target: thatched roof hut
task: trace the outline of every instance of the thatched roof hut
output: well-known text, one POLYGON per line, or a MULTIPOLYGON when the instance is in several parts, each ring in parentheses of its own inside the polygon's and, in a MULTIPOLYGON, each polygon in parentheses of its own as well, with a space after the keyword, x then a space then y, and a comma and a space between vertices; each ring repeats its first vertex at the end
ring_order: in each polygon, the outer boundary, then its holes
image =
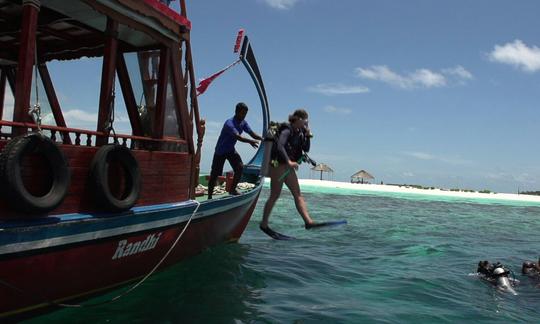
POLYGON ((333 173, 334 172, 332 168, 326 164, 322 163, 320 163, 310 169, 313 171, 319 171, 320 173, 320 180, 322 180, 322 176, 323 172, 333 173))
POLYGON ((374 179, 374 178, 371 174, 364 170, 360 170, 351 176, 351 183, 364 183, 364 179, 374 179))

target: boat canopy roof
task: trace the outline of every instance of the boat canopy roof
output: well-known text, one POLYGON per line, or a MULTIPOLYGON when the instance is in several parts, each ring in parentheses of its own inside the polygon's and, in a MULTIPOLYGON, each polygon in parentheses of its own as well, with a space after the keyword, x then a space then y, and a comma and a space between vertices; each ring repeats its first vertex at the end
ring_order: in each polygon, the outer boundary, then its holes
MULTIPOLYGON (((119 47, 122 52, 129 52, 146 48, 151 49, 168 42, 180 42, 191 28, 191 24, 189 20, 164 4, 157 0, 41 0, 39 17, 37 33, 37 47, 41 60, 46 61, 57 59, 62 60, 79 58, 84 56, 93 57, 103 55, 104 47, 104 36, 107 26, 107 16, 111 17, 119 22, 118 33, 119 47)), ((22 17, 22 4, 20 0, 0 0, 0 58, 0 65, 13 64, 17 63, 17 56, 22 17)))

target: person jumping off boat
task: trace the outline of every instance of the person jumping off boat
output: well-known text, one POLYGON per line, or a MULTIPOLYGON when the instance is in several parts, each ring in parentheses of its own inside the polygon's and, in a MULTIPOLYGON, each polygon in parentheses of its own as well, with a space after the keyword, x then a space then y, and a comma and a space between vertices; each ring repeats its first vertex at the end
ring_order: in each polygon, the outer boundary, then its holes
POLYGON ((255 133, 250 127, 245 118, 248 112, 248 107, 245 103, 241 102, 236 105, 235 116, 227 120, 226 119, 216 145, 211 170, 210 178, 208 184, 208 199, 212 199, 213 190, 218 176, 222 174, 225 160, 228 160, 234 172, 233 182, 229 193, 232 195, 237 195, 240 193, 235 189, 242 175, 243 163, 240 155, 235 149, 235 145, 237 141, 248 143, 254 148, 258 148, 258 144, 262 137, 255 133), (243 131, 249 134, 254 140, 243 137, 241 135, 243 131))
POLYGON ((303 157, 304 153, 309 151, 311 134, 308 124, 308 113, 303 109, 299 109, 289 116, 289 123, 280 127, 279 138, 276 144, 276 149, 272 151, 272 167, 270 168, 271 190, 270 195, 265 205, 262 220, 260 224, 260 229, 272 238, 279 239, 280 234, 272 230, 268 225, 269 217, 275 203, 279 197, 284 183, 286 184, 293 196, 297 210, 303 219, 305 224, 306 230, 320 225, 313 221, 308 212, 305 200, 301 192, 296 171, 303 157))

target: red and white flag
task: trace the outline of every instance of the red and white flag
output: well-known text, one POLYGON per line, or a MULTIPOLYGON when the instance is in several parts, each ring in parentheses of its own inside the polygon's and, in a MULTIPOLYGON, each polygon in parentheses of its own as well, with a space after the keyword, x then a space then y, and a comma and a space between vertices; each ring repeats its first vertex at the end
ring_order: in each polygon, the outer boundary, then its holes
MULTIPOLYGON (((233 63, 221 70, 206 78, 202 79, 199 83, 197 87, 197 96, 198 96, 204 93, 212 82, 218 77, 226 71, 231 68, 235 65, 240 62, 240 58, 233 63)), ((242 29, 241 28, 238 32, 234 48, 234 53, 238 53, 239 50, 243 39, 244 34, 244 30, 242 29)))

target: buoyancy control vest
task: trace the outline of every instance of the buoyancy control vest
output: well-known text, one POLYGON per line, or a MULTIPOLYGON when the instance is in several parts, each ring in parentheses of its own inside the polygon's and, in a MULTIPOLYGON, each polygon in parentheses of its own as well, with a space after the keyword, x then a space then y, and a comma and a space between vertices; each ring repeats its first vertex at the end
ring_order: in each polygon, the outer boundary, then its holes
POLYGON ((289 123, 279 123, 272 122, 271 126, 274 130, 274 143, 271 156, 272 160, 276 160, 280 163, 286 163, 286 157, 279 151, 280 137, 284 130, 289 130, 289 135, 286 142, 282 144, 288 156, 291 161, 298 162, 305 152, 308 152, 310 147, 310 140, 304 129, 297 131, 296 132, 289 123))

